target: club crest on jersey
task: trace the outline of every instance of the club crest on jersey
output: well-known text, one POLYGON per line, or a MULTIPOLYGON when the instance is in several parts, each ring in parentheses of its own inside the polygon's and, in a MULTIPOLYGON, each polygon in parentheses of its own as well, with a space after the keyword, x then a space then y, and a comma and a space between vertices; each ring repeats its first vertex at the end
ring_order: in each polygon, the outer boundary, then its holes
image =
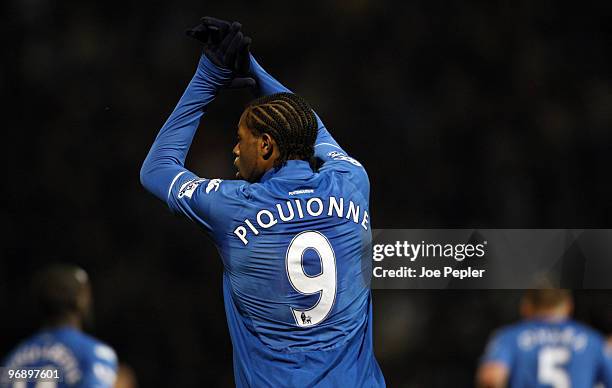
POLYGON ((222 179, 212 179, 208 184, 205 191, 207 194, 211 192, 214 188, 214 191, 217 191, 219 188, 219 186, 222 181, 222 179))
POLYGON ((346 161, 356 166, 360 167, 363 165, 353 158, 348 156, 341 152, 336 151, 332 151, 327 154, 327 155, 333 159, 336 160, 346 161))
POLYGON ((208 179, 193 179, 184 183, 181 187, 178 194, 178 198, 188 197, 190 200, 192 196, 197 187, 203 182, 207 180, 208 179))

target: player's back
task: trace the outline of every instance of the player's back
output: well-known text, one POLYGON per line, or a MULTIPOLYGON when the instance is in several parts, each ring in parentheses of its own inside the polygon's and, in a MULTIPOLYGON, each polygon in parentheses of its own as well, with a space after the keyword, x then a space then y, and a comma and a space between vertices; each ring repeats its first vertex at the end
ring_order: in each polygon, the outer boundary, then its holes
POLYGON ((497 357, 506 358, 510 369, 509 387, 560 388, 592 388, 600 377, 602 365, 603 340, 596 332, 585 326, 570 320, 557 322, 541 320, 529 320, 504 329, 498 334, 488 350, 489 355, 497 353, 497 357))
MULTIPOLYGON (((44 387, 72 388, 77 387, 91 387, 100 388, 111 387, 115 379, 117 360, 115 353, 111 348, 92 337, 69 327, 44 330, 27 339, 11 352, 3 364, 6 368, 16 370, 25 368, 36 369, 57 369, 59 380, 45 379, 44 387)), ((15 383, 13 387, 25 388, 38 387, 43 383, 33 381, 25 385, 21 383, 15 383)))
POLYGON ((362 260, 368 252, 371 239, 369 219, 367 177, 364 172, 359 176, 329 168, 315 174, 305 161, 290 161, 279 171, 270 170, 257 184, 248 185, 240 194, 241 209, 232 216, 228 226, 232 234, 219 247, 225 264, 224 287, 227 315, 235 353, 236 375, 251 381, 244 385, 273 385, 302 386, 352 384, 384 385, 382 376, 374 358, 371 340, 371 307, 368 260, 362 260), (258 376, 252 371, 263 372, 258 376))

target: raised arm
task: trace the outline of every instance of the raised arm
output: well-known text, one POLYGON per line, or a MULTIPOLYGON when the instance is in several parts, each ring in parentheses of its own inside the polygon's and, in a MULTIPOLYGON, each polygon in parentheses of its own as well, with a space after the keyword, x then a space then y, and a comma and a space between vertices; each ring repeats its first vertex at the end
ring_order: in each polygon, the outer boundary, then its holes
POLYGON ((161 129, 152 146, 141 168, 140 179, 143 186, 161 200, 168 202, 173 184, 179 176, 187 171, 184 167, 184 162, 201 118, 220 89, 230 83, 238 67, 243 63, 248 63, 250 39, 242 34, 239 22, 229 25, 222 41, 208 43, 210 32, 205 25, 201 24, 189 31, 191 35, 204 42, 204 52, 201 56, 196 72, 176 107, 161 129))
POLYGON ((221 68, 213 64, 206 56, 202 54, 196 72, 174 110, 161 129, 154 142, 142 166, 140 173, 140 181, 146 189, 163 201, 167 201, 171 183, 181 172, 185 171, 184 164, 186 157, 201 118, 205 112, 207 107, 213 100, 220 89, 231 81, 232 74, 230 70, 221 68))

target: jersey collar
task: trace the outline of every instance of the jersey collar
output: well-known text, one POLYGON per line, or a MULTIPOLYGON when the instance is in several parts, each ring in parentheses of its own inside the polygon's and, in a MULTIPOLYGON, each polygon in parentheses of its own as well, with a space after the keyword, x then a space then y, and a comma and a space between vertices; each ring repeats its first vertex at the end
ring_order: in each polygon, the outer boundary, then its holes
POLYGON ((274 178, 289 179, 301 179, 310 177, 314 174, 310 166, 309 162, 301 160, 288 160, 285 165, 278 169, 272 168, 263 175, 260 180, 261 183, 274 178))

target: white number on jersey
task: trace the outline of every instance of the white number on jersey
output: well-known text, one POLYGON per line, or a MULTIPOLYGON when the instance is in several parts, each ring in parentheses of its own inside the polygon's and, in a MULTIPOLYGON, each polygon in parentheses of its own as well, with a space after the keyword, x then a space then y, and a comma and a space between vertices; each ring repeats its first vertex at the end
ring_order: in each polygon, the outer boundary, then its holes
POLYGON ((571 388, 571 383, 567 372, 564 367, 571 357, 570 352, 567 348, 561 347, 543 347, 538 354, 538 383, 545 385, 549 385, 553 388, 571 388))
POLYGON ((336 295, 336 264, 334 251, 330 243, 324 235, 316 231, 304 231, 295 236, 289 245, 286 256, 286 271, 291 284, 296 291, 307 295, 319 293, 319 298, 316 304, 308 309, 302 310, 291 307, 297 325, 301 327, 307 327, 319 324, 326 318, 333 307, 336 295), (315 250, 321 262, 321 273, 315 276, 310 276, 304 272, 303 259, 304 253, 309 249, 315 250))

